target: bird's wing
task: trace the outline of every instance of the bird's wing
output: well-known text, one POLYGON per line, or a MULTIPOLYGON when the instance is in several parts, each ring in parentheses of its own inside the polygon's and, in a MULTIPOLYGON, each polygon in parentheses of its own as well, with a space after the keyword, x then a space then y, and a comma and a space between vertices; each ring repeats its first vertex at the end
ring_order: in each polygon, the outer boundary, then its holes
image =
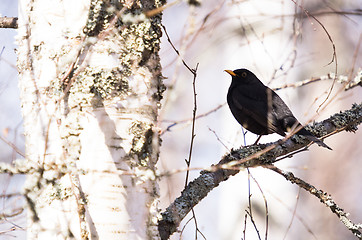
POLYGON ((268 108, 267 99, 264 94, 260 95, 254 94, 251 92, 244 91, 241 87, 236 87, 232 96, 232 100, 236 107, 241 110, 245 112, 245 114, 261 125, 268 128, 270 132, 274 132, 283 136, 286 134, 279 128, 278 121, 275 115, 272 110, 268 115, 268 108))
POLYGON ((272 111, 276 118, 276 120, 280 125, 280 126, 284 131, 289 132, 292 128, 297 126, 300 125, 299 121, 297 120, 289 108, 281 98, 274 92, 273 93, 273 101, 272 99, 273 104, 272 111))
POLYGON ((272 100, 273 106, 272 108, 276 115, 276 116, 280 117, 280 119, 286 118, 292 116, 294 116, 290 109, 289 108, 281 98, 273 91, 272 94, 272 100))

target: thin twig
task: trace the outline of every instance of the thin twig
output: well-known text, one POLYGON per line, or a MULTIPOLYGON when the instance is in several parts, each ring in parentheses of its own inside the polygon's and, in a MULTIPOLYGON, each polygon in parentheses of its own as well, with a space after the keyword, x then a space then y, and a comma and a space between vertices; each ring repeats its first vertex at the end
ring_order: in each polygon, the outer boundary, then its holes
POLYGON ((359 230, 362 229, 362 225, 353 223, 348 217, 348 213, 344 212, 344 210, 337 205, 330 195, 322 190, 316 188, 312 185, 299 178, 294 176, 293 172, 284 171, 273 165, 264 166, 264 167, 271 170, 283 176, 284 178, 292 183, 296 184, 311 194, 315 196, 334 213, 338 216, 340 220, 354 235, 360 239, 362 239, 362 232, 359 230))
POLYGON ((180 57, 183 64, 191 73, 196 73, 195 70, 195 69, 190 68, 187 64, 181 57, 180 53, 179 52, 174 45, 171 40, 169 36, 165 26, 163 25, 161 25, 164 30, 165 33, 168 41, 178 56, 180 57))
POLYGON ((187 220, 187 221, 182 228, 182 230, 180 232, 180 239, 183 239, 181 238, 184 231, 186 227, 191 221, 193 218, 192 216, 191 218, 187 220))
MULTIPOLYGON (((179 124, 187 123, 192 122, 192 119, 185 119, 177 121, 167 120, 162 120, 162 122, 168 122, 172 123, 164 130, 162 130, 161 135, 162 135, 166 132, 171 130, 171 128, 179 124)), ((212 113, 216 112, 217 111, 221 108, 226 105, 226 101, 225 103, 221 104, 214 108, 202 114, 196 116, 195 118, 197 121, 197 119, 205 117, 212 113)))
POLYGON ((296 215, 296 211, 298 204, 300 196, 300 192, 301 188, 299 186, 299 188, 296 200, 295 206, 292 212, 292 217, 286 231, 284 235, 283 240, 286 239, 288 233, 293 223, 294 219, 296 215))
POLYGON ((258 239, 261 240, 260 232, 259 231, 253 217, 252 210, 251 198, 252 194, 251 196, 250 179, 250 172, 249 168, 247 168, 248 174, 248 209, 250 210, 245 212, 250 216, 250 221, 251 221, 258 236, 258 239))
POLYGON ((312 17, 322 28, 323 29, 332 45, 333 51, 332 58, 330 62, 326 65, 329 65, 335 61, 335 77, 333 82, 326 97, 322 103, 321 103, 316 111, 318 113, 322 106, 323 105, 326 103, 330 96, 334 87, 335 83, 337 79, 337 74, 338 66, 337 59, 336 48, 333 40, 331 36, 325 26, 312 14, 307 11, 304 7, 300 5, 294 0, 291 1, 293 2, 305 13, 308 18, 312 17))
MULTIPOLYGON (((317 240, 317 238, 313 232, 311 228, 311 227, 308 226, 308 224, 305 219, 296 212, 295 211, 295 216, 300 222, 303 225, 307 232, 311 234, 315 240, 317 240)), ((271 195, 272 196, 290 212, 293 214, 294 214, 294 209, 290 208, 282 199, 277 196, 276 196, 272 193, 270 193, 271 195)), ((310 239, 309 237, 308 239, 310 239)))
POLYGON ((244 217, 244 223, 243 236, 242 240, 245 240, 246 238, 246 233, 247 219, 248 214, 246 213, 244 217))
MULTIPOLYGON (((187 167, 190 167, 192 154, 193 147, 194 143, 195 136, 195 124, 196 120, 197 104, 196 82, 197 72, 198 64, 197 64, 195 69, 193 69, 194 71, 192 72, 194 76, 193 81, 193 93, 194 99, 193 97, 194 103, 194 105, 192 118, 191 137, 190 147, 188 159, 186 160, 185 161, 187 165, 187 167)), ((186 187, 188 183, 189 173, 189 171, 186 172, 185 187, 186 187)))
MULTIPOLYGON (((183 64, 193 75, 193 96, 194 105, 192 118, 191 137, 190 147, 188 159, 185 159, 186 164, 188 169, 190 167, 191 163, 192 152, 194 143, 195 136, 195 124, 196 120, 197 104, 196 82, 196 81, 198 65, 200 65, 197 62, 195 69, 191 69, 188 65, 181 57, 179 52, 173 44, 170 38, 164 25, 162 25, 162 26, 167 37, 168 41, 174 50, 181 59, 183 64)), ((198 232, 206 239, 205 237, 200 230, 199 230, 195 213, 193 208, 191 208, 192 213, 193 215, 192 219, 194 219, 196 231, 195 229, 195 239, 197 239, 197 234, 198 232)), ((189 177, 189 170, 186 171, 185 183, 185 187, 187 186, 189 177)))
POLYGON ((249 171, 249 169, 248 168, 248 173, 250 173, 250 177, 251 177, 258 187, 260 192, 262 195, 264 201, 265 207, 265 225, 266 223, 265 230, 265 240, 267 240, 268 233, 269 217, 268 210, 268 206, 267 202, 266 197, 259 183, 258 182, 249 171))
POLYGON ((353 56, 353 60, 351 66, 352 64, 351 68, 350 73, 348 77, 350 83, 352 81, 352 77, 354 70, 354 69, 356 65, 357 58, 359 55, 359 50, 361 45, 362 39, 362 33, 360 33, 358 42, 353 56))
POLYGON ((13 150, 21 156, 25 158, 25 155, 16 145, 9 141, 5 138, 1 136, 0 135, 0 140, 1 140, 11 147, 13 150))
POLYGON ((215 131, 209 127, 208 126, 209 131, 211 131, 215 136, 218 142, 220 142, 229 153, 230 151, 230 150, 221 140, 215 131))

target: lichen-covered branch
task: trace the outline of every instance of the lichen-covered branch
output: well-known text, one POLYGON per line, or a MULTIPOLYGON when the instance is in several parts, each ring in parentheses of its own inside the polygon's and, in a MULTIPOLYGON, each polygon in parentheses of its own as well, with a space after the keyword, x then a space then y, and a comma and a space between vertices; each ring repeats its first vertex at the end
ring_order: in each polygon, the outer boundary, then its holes
MULTIPOLYGON (((182 220, 195 205, 199 203, 202 199, 206 197, 209 192, 231 176, 237 174, 242 168, 271 165, 281 157, 307 146, 309 142, 307 139, 295 135, 285 141, 279 141, 267 144, 252 145, 232 151, 223 157, 219 163, 210 167, 210 169, 202 171, 199 177, 189 183, 187 187, 182 191, 181 196, 176 199, 162 214, 162 219, 159 220, 158 227, 161 239, 168 239, 176 230, 182 220)), ((307 127, 310 131, 318 137, 329 136, 344 130, 349 131, 356 131, 358 126, 362 121, 362 103, 358 104, 354 104, 351 109, 338 113, 323 121, 307 127)), ((325 151, 323 148, 321 151, 325 151)))
POLYGON ((330 195, 322 190, 316 188, 312 185, 306 182, 299 178, 295 177, 293 173, 286 171, 284 171, 274 166, 269 166, 268 168, 278 173, 284 177, 284 178, 292 183, 296 184, 318 198, 321 202, 331 209, 332 212, 336 214, 342 223, 356 236, 360 239, 362 239, 362 234, 360 229, 362 229, 362 225, 353 223, 348 217, 348 213, 344 212, 342 208, 337 205, 330 195))
POLYGON ((29 174, 34 172, 37 171, 37 167, 34 167, 34 165, 23 160, 24 159, 18 159, 20 160, 15 160, 12 164, 1 162, 0 163, 0 174, 8 174, 12 175, 17 174, 29 174))

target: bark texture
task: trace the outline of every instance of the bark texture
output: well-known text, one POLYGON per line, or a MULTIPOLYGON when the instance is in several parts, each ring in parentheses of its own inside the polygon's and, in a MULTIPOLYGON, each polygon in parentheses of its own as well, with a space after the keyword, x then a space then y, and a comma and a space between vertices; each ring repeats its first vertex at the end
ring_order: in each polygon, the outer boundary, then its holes
POLYGON ((28 232, 29 239, 62 239, 75 237, 77 239, 157 239, 157 207, 158 189, 155 179, 155 165, 158 158, 160 141, 156 121, 163 90, 161 70, 158 53, 161 34, 161 16, 145 17, 144 13, 161 5, 160 1, 127 1, 123 2, 94 0, 70 1, 23 0, 19 4, 19 56, 18 61, 24 129, 26 138, 26 157, 28 164, 38 169, 28 176, 24 194, 27 200, 29 217, 28 232))

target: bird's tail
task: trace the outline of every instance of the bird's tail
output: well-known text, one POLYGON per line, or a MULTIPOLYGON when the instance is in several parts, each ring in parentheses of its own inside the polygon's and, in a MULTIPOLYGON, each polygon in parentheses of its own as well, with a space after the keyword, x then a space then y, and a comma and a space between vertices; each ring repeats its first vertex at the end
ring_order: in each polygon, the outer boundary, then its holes
POLYGON ((332 148, 331 148, 322 141, 316 137, 310 132, 304 128, 303 128, 296 134, 301 135, 305 136, 308 140, 309 140, 314 142, 319 145, 319 146, 324 147, 330 150, 332 150, 332 148))

